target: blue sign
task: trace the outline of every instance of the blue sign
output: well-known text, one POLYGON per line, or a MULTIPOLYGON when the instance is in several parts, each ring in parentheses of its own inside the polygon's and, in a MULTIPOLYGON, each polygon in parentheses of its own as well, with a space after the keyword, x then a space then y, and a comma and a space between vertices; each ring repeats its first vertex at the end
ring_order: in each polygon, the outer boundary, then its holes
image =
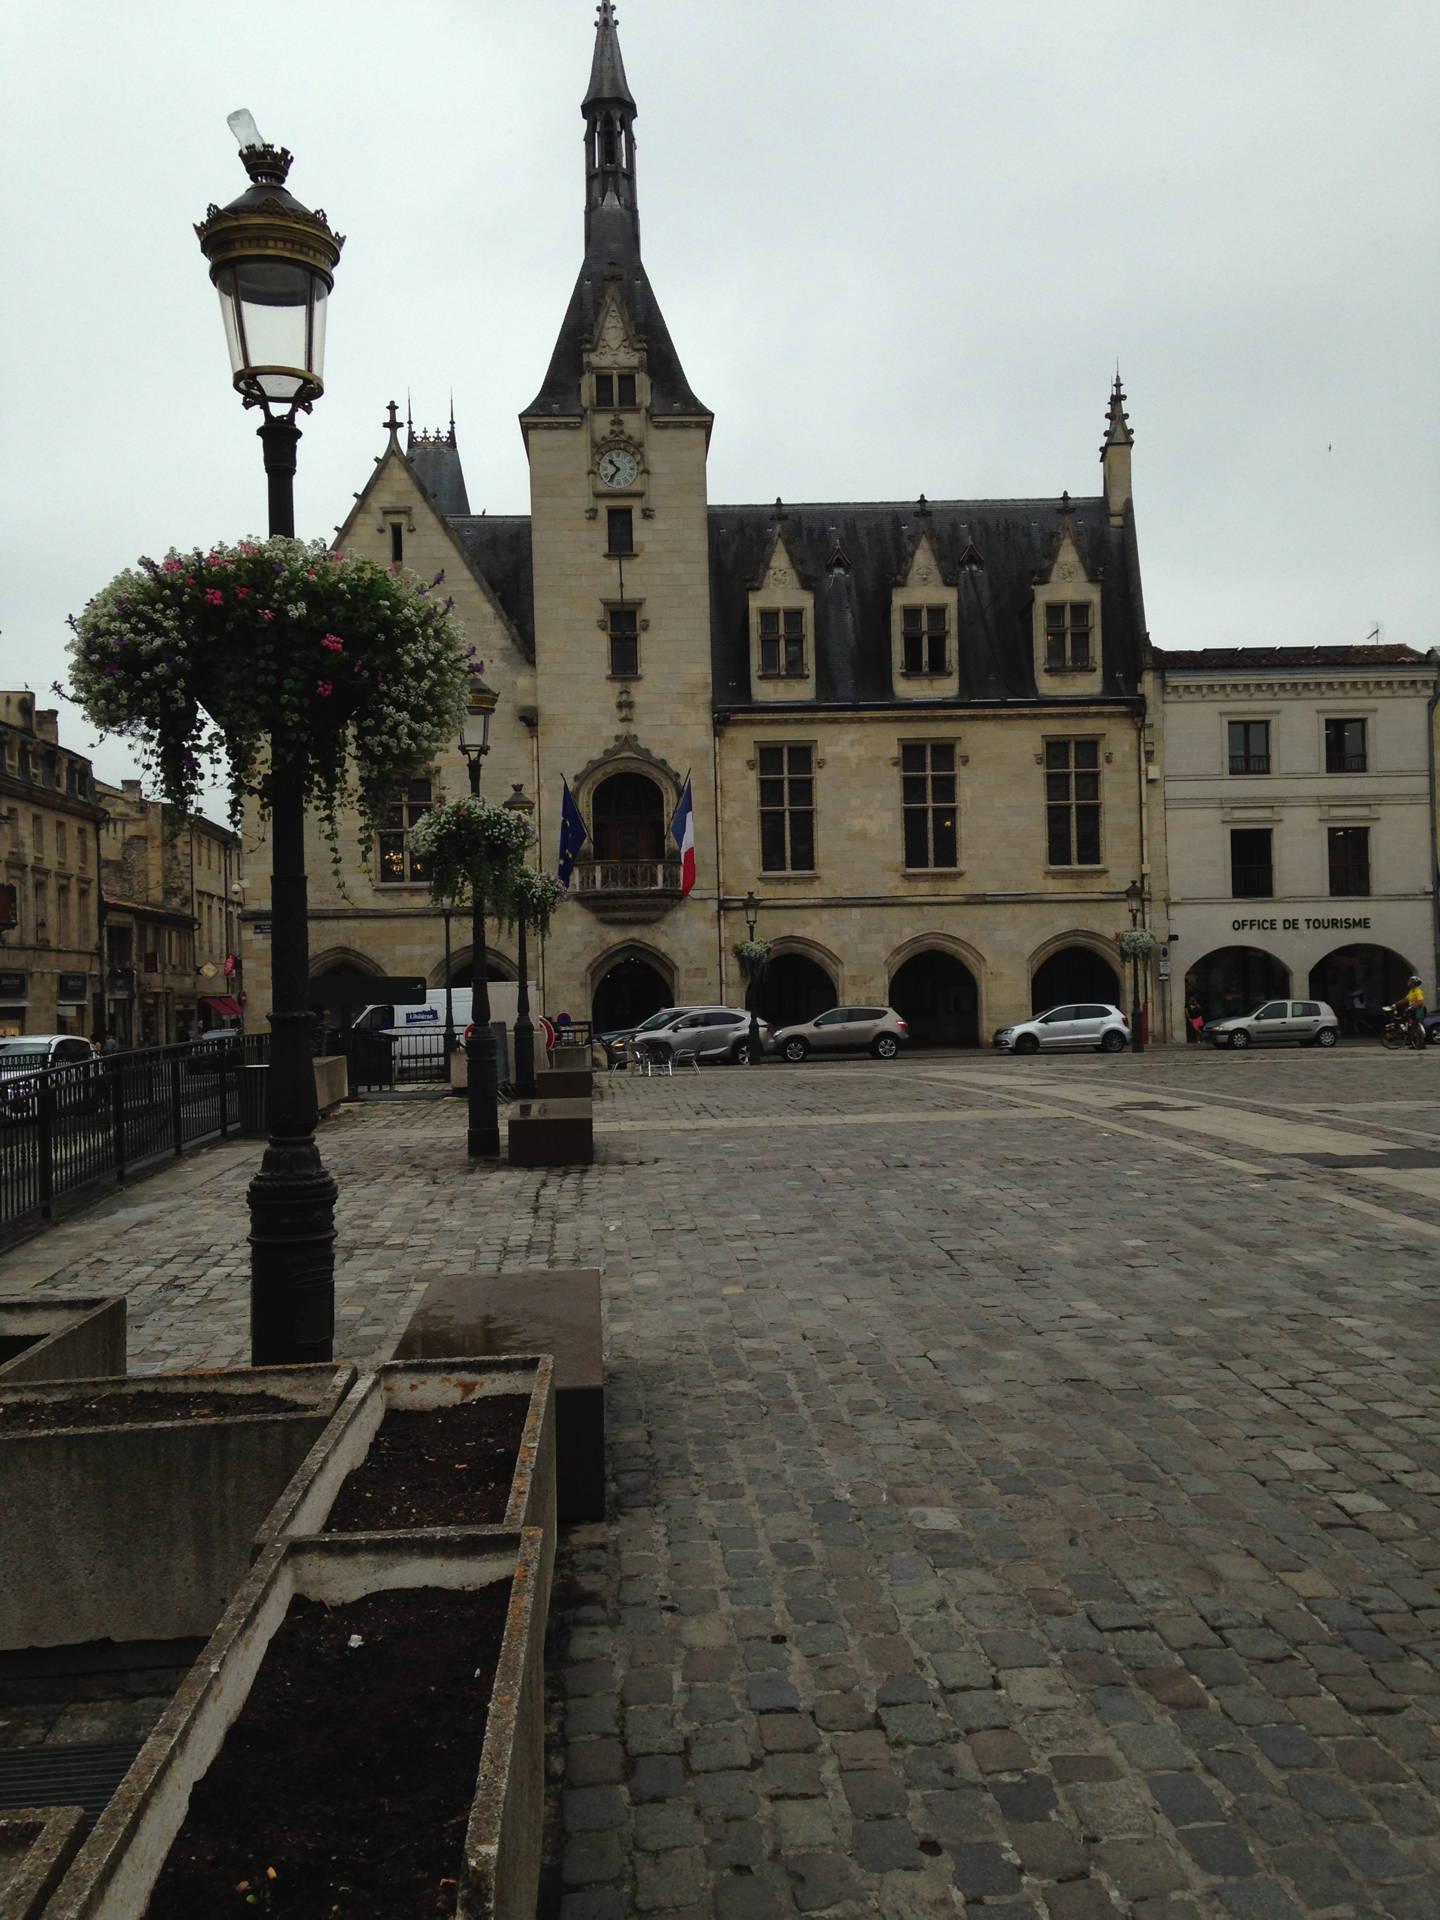
POLYGON ((440 1012, 434 1007, 426 1006, 418 1009, 405 1011, 405 1024, 408 1025, 438 1022, 440 1012))

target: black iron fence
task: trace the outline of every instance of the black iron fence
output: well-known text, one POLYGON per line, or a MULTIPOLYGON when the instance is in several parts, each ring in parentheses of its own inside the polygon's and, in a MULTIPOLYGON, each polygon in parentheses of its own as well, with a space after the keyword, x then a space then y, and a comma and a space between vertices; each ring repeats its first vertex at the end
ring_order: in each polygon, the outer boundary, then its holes
POLYGON ((50 1218, 63 1198, 110 1179, 122 1185, 128 1174, 163 1156, 179 1156, 188 1147, 240 1128, 245 1069, 268 1062, 269 1035, 228 1034, 201 1042, 123 1052, 72 1065, 49 1067, 46 1055, 7 1048, 0 1060, 0 1242, 50 1218))

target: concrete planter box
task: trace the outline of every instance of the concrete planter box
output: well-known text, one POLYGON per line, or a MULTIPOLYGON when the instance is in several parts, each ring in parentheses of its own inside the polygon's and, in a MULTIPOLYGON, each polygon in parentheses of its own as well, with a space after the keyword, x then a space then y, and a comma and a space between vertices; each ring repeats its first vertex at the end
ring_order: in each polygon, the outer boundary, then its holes
POLYGON ((28 1382, 51 1382, 125 1375, 127 1365, 127 1333, 126 1302, 123 1296, 74 1298, 25 1296, 0 1298, 0 1386, 28 1382))
POLYGON ((513 1533, 529 1526, 540 1531, 544 1542, 537 1603, 542 1620, 547 1614, 556 1535, 556 1423, 552 1357, 504 1356, 477 1362, 438 1359, 388 1363, 360 1376, 274 1506, 257 1535, 257 1554, 282 1536, 322 1534, 344 1479, 364 1461, 388 1412, 420 1412, 469 1404, 484 1397, 528 1395, 529 1404, 502 1526, 513 1533))
POLYGON ((592 1063, 592 1047, 588 1044, 558 1041, 549 1051, 549 1065, 551 1069, 561 1071, 577 1071, 590 1070, 592 1063))
POLYGON ((583 1166, 593 1165, 593 1102, 587 1099, 553 1099, 513 1102, 508 1110, 507 1142, 509 1164, 522 1167, 583 1166))
MULTIPOLYGON (((269 1068, 264 1063, 245 1066, 239 1077, 240 1091, 240 1133, 249 1136, 263 1136, 265 1132, 266 1092, 269 1068)), ((313 1062, 318 1108, 322 1116, 348 1098, 347 1064, 342 1056, 316 1057, 313 1062)))
POLYGON ((40 1920, 45 1904, 80 1845, 83 1835, 84 1814, 79 1807, 49 1807, 37 1809, 18 1809, 0 1814, 0 1913, 8 1920, 40 1920))
POLYGON ((541 1099, 559 1099, 592 1098, 594 1089, 592 1069, 588 1065, 582 1069, 549 1067, 538 1069, 535 1076, 537 1097, 541 1099))
MULTIPOLYGON (((280 1540, 265 1550, 72 1866, 49 1908, 45 1920, 139 1920, 186 1814, 191 1789, 209 1768, 241 1709, 293 1596, 336 1605, 388 1590, 428 1587, 472 1591, 506 1578, 514 1582, 462 1857, 444 1869, 458 1880, 457 1920, 534 1920, 543 1808, 543 1616, 536 1601, 543 1542, 537 1531, 453 1530, 430 1533, 337 1535, 280 1540)), ((380 1737, 359 1701, 354 1721, 355 1740, 380 1737)))
POLYGON ((0 1405, 41 1405, 52 1423, 29 1431, 0 1431, 0 1511, 6 1518, 5 1551, 0 1556, 0 1649, 206 1636, 250 1566, 253 1536, 355 1378, 355 1369, 319 1365, 9 1387, 0 1392, 0 1405), (100 1392, 142 1400, 154 1416, 122 1426, 65 1426, 67 1405, 100 1392), (177 1418, 173 1408, 197 1392, 230 1398, 263 1392, 285 1403, 284 1411, 177 1418))
POLYGON ((531 1269, 503 1275, 452 1276, 431 1281, 396 1347, 396 1360, 467 1359, 489 1367, 500 1354, 543 1352, 553 1356, 555 1405, 557 1509, 561 1523, 605 1519, 605 1412, 602 1280, 598 1269, 531 1269))

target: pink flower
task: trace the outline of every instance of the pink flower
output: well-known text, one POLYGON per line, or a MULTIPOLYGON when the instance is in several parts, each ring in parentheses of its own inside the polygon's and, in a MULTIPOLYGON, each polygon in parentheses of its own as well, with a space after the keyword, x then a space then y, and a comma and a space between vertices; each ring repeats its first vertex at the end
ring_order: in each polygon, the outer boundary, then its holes
POLYGON ((162 565, 162 570, 172 573, 181 571, 181 563, 176 558, 168 558, 162 565))
POLYGON ((274 611, 266 609, 261 609, 259 616, 263 622, 272 622, 275 617, 274 611))
POLYGON ((316 684, 316 694, 321 697, 330 697, 333 692, 333 682, 326 680, 318 680, 316 684))
POLYGON ((337 652, 343 650, 343 642, 340 637, 332 633, 325 635, 322 639, 321 644, 326 650, 337 652))
POLYGON ((223 592, 218 589, 209 589, 205 591, 204 598, 207 603, 213 606, 223 605, 223 592))
POLYGON ((252 588, 241 586, 234 590, 237 599, 243 600, 243 599, 251 596, 252 588))

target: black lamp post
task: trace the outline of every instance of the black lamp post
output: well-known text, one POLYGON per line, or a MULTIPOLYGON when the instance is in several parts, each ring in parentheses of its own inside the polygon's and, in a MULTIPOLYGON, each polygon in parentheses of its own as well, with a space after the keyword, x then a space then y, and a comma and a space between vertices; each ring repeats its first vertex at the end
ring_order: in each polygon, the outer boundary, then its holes
MULTIPOLYGON (((517 921, 518 992, 515 1028, 515 1093, 519 1099, 533 1099, 536 1094, 534 1059, 534 1029, 530 1014, 527 970, 526 917, 522 904, 517 921)), ((522 783, 513 783, 512 795, 504 804, 506 808, 528 820, 536 805, 524 792, 522 783)))
POLYGON ((451 935, 452 903, 446 901, 442 906, 442 915, 444 930, 445 1002, 444 1048, 448 1070, 448 1062, 456 1050, 456 1038, 453 1016, 453 1007, 451 953, 451 935))
MULTIPOLYGON (((268 779, 272 838, 272 1037, 266 1093, 267 1143, 259 1171, 250 1184, 252 1364, 329 1361, 333 1353, 335 1183, 321 1163, 314 1136, 318 1114, 313 1066, 313 1014, 307 1003, 309 961, 304 837, 306 760, 302 749, 273 762, 268 779)), ((294 536, 293 484, 300 431, 295 418, 321 396, 326 305, 344 237, 333 233, 323 212, 308 210, 284 188, 293 155, 263 142, 248 111, 229 116, 251 186, 223 210, 212 204, 196 232, 219 294, 235 389, 264 415, 259 430, 268 485, 270 535, 294 536)))
MULTIPOLYGON (((472 1008, 467 1048, 468 1154, 472 1157, 499 1157, 498 1086, 494 1036, 491 1029, 484 919, 484 899, 481 889, 472 876, 472 1008)), ((466 760, 471 797, 479 797, 482 762, 490 747, 491 720, 499 698, 478 669, 473 672, 468 710, 463 721, 459 747, 466 760)))
MULTIPOLYGON (((758 977, 752 968, 747 970, 746 993, 746 1005, 749 1016, 749 1065, 758 1064, 762 1056, 761 1051, 759 1025, 755 1005, 755 991, 758 977)), ((748 942, 754 944, 761 901, 752 889, 746 895, 744 905, 748 942)))
MULTIPOLYGON (((1140 1054, 1146 1050, 1141 1024, 1140 957, 1137 952, 1131 954, 1132 979, 1131 1040, 1131 1053, 1140 1054)), ((1144 889, 1141 881, 1137 878, 1127 887, 1125 897, 1129 908, 1132 931, 1137 928, 1144 899, 1144 889)))

